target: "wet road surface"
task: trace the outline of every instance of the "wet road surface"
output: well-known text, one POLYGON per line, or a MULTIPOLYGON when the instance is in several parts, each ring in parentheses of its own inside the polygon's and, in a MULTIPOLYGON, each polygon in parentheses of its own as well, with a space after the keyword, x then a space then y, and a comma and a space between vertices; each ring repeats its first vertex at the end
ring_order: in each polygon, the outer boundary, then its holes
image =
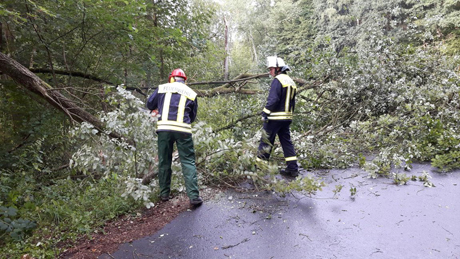
MULTIPOLYGON (((389 178, 368 179, 368 173, 356 168, 341 170, 315 171, 314 174, 321 177, 327 185, 315 195, 310 196, 295 192, 282 197, 270 192, 226 192, 211 200, 206 201, 200 208, 183 213, 155 234, 120 246, 118 251, 111 255, 100 255, 100 259, 113 258, 193 258, 199 259, 210 258, 287 258, 460 258, 460 172, 444 173, 435 172, 429 165, 416 164, 410 172, 404 172, 409 176, 420 176, 424 170, 432 176, 430 180, 436 187, 425 187, 421 181, 409 181, 407 185, 397 185, 389 178), (356 193, 353 199, 350 187, 356 187, 356 193), (340 192, 334 193, 338 185, 344 186, 340 192)), ((304 175, 313 172, 303 172, 304 175)))

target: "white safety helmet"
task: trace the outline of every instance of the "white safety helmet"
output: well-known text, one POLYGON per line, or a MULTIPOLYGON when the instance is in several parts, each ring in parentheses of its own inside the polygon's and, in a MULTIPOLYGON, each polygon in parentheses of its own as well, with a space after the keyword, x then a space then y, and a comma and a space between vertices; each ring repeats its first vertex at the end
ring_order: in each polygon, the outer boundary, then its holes
POLYGON ((267 66, 268 68, 273 67, 280 67, 280 68, 286 65, 283 59, 276 56, 268 56, 267 59, 267 66))

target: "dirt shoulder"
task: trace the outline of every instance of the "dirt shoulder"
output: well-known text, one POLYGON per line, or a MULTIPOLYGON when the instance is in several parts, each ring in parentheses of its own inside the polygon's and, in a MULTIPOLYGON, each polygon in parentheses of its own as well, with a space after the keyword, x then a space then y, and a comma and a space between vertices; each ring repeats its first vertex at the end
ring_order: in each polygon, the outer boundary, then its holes
POLYGON ((121 217, 116 220, 107 223, 101 231, 92 235, 92 239, 85 238, 80 240, 77 245, 67 250, 60 255, 60 258, 86 259, 91 258, 96 258, 103 253, 110 254, 117 250, 120 244, 131 242, 138 239, 155 233, 161 229, 180 214, 190 208, 189 199, 185 196, 178 196, 167 202, 160 203, 150 209, 146 209, 142 212, 134 216, 130 215, 126 215, 121 217))

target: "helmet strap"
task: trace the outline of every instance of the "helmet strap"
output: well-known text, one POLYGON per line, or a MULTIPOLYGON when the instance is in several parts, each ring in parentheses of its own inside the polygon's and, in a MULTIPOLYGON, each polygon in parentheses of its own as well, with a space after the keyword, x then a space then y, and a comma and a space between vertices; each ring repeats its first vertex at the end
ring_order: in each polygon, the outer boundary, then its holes
MULTIPOLYGON (((275 70, 275 75, 277 75, 281 73, 281 69, 278 67, 276 67, 275 70)), ((278 65, 278 64, 277 63, 277 65, 278 65)))
POLYGON ((176 78, 174 78, 174 81, 177 82, 185 83, 185 79, 180 77, 176 78))

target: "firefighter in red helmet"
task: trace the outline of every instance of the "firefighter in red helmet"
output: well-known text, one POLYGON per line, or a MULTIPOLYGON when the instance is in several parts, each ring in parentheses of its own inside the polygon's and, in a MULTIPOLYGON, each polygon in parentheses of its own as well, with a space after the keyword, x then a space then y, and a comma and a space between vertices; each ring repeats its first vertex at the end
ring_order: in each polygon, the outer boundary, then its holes
POLYGON ((148 99, 147 104, 147 108, 152 111, 158 109, 159 117, 157 124, 158 144, 159 170, 160 197, 163 202, 169 200, 172 171, 171 166, 172 162, 173 144, 176 143, 182 167, 182 173, 185 181, 186 191, 192 205, 197 206, 201 205, 203 201, 199 194, 199 190, 197 182, 197 172, 195 162, 195 154, 192 136, 192 129, 191 124, 195 121, 198 105, 196 92, 185 84, 187 77, 182 69, 175 69, 169 76, 168 83, 160 85, 148 99))
POLYGON ((168 79, 168 82, 171 83, 175 82, 175 77, 179 77, 184 80, 184 83, 187 79, 187 78, 183 70, 179 68, 180 69, 176 69, 171 72, 168 79))

